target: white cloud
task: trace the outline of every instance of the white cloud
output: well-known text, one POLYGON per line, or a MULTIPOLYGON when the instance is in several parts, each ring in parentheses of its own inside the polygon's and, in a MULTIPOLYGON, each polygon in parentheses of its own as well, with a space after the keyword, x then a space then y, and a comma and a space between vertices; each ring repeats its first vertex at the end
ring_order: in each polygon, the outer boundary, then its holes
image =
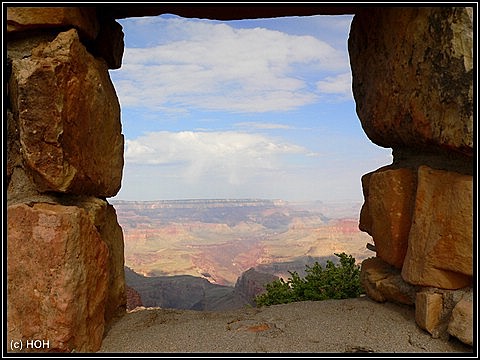
POLYGON ((338 97, 336 98, 342 100, 349 99, 353 99, 352 90, 352 77, 350 72, 344 73, 334 76, 330 76, 316 83, 318 91, 324 94, 335 95, 338 97))
POLYGON ((296 36, 263 28, 245 29, 236 29, 226 24, 178 18, 166 19, 159 18, 155 21, 137 20, 137 26, 148 24, 148 36, 154 39, 153 31, 159 39, 148 48, 125 48, 122 69, 111 72, 122 106, 134 106, 158 109, 167 106, 190 107, 211 110, 224 110, 236 112, 258 112, 290 110, 317 101, 317 94, 312 89, 316 84, 309 84, 305 76, 296 75, 296 69, 300 66, 319 77, 319 71, 336 72, 344 72, 349 68, 348 59, 344 51, 337 50, 327 43, 312 36, 296 36))
POLYGON ((307 148, 261 135, 230 131, 222 132, 195 132, 191 131, 173 132, 161 131, 163 132, 152 132, 133 140, 126 140, 125 158, 126 164, 138 164, 164 166, 165 172, 172 171, 193 183, 204 177, 213 177, 220 178, 231 184, 240 184, 261 173, 281 171, 285 166, 282 162, 282 155, 298 155, 311 156, 312 154, 307 148))
POLYGON ((287 200, 319 200, 363 199, 360 179, 362 175, 390 162, 392 157, 370 143, 351 142, 348 138, 335 140, 337 147, 319 155, 304 147, 278 138, 261 134, 230 131, 191 131, 173 132, 164 131, 148 133, 135 139, 126 139, 124 182, 118 199, 139 200, 194 198, 281 198, 287 200), (356 152, 343 155, 347 143, 356 152))

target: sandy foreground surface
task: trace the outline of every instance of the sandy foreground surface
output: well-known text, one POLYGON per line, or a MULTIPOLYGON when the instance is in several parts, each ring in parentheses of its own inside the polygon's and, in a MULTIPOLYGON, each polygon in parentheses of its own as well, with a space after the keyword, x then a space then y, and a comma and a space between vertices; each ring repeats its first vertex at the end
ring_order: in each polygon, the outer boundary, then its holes
POLYGON ((108 331, 99 352, 104 353, 243 353, 360 353, 438 353, 444 356, 448 353, 458 355, 472 356, 473 348, 463 344, 454 338, 446 339, 435 339, 417 326, 414 319, 415 313, 413 307, 387 303, 380 304, 366 297, 354 299, 301 302, 260 308, 250 308, 221 312, 211 312, 150 308, 138 309, 128 313, 112 325, 108 331))

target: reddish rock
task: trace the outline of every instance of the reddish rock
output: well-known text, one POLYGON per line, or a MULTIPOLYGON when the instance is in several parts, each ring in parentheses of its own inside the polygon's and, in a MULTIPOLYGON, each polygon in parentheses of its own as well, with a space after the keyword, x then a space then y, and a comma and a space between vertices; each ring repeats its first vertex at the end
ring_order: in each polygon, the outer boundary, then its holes
POLYGON ((8 296, 7 311, 8 339, 27 341, 33 339, 49 340, 49 346, 41 351, 72 352, 97 351, 100 347, 104 331, 104 321, 105 306, 108 288, 108 247, 102 240, 89 215, 85 210, 75 206, 67 206, 41 203, 31 205, 19 204, 8 206, 7 286, 8 296))
POLYGON ((95 39, 99 29, 99 24, 95 7, 7 7, 7 32, 11 33, 35 29, 46 28, 56 28, 63 29, 67 27, 74 27, 90 39, 95 39))
POLYGON ((352 22, 348 43, 353 80, 352 84, 358 116, 367 135, 375 143, 381 146, 395 148, 410 147, 415 149, 436 146, 449 150, 453 149, 468 155, 473 155, 473 8, 455 7, 384 7, 363 9, 357 12, 352 22))
POLYGON ((416 293, 415 310, 415 319, 418 326, 433 335, 437 335, 437 330, 442 321, 443 309, 443 298, 442 294, 431 292, 425 291, 416 293))
POLYGON ((453 172, 432 169, 426 166, 421 166, 418 170, 418 182, 414 215, 408 243, 408 248, 402 270, 402 276, 406 281, 417 285, 438 287, 444 289, 458 289, 471 285, 473 272, 473 177, 453 172))
POLYGON ((124 263, 125 259, 124 252, 124 241, 122 229, 118 223, 115 208, 108 203, 105 209, 105 220, 102 226, 99 227, 99 233, 107 245, 109 250, 109 261, 108 265, 109 273, 109 279, 108 294, 106 302, 105 318, 107 325, 114 317, 125 314, 127 300, 125 286, 125 280, 124 263))
POLYGON ((376 301, 381 302, 389 301, 403 304, 412 305, 415 303, 415 294, 416 288, 410 284, 407 283, 401 278, 400 271, 391 265, 387 263, 378 257, 365 259, 362 263, 360 277, 361 283, 367 294, 370 298, 376 301))
POLYGON ((449 334, 454 336, 466 344, 471 345, 473 325, 473 317, 472 292, 470 288, 466 288, 457 290, 448 290, 430 287, 426 288, 422 287, 420 291, 416 293, 415 310, 415 319, 418 326, 431 334, 433 338, 448 338, 449 334), (472 311, 467 308, 470 307, 472 311))
POLYGON ((415 190, 415 175, 411 169, 401 168, 403 169, 392 169, 377 171, 372 174, 369 178, 367 201, 370 220, 369 230, 375 244, 377 256, 397 268, 401 269, 402 267, 408 244, 408 237, 410 229, 415 190))
POLYGON ((109 255, 107 268, 109 277, 108 288, 105 311, 105 318, 107 325, 114 317, 124 314, 126 307, 125 280, 124 265, 124 245, 122 229, 118 223, 115 208, 104 200, 99 199, 92 197, 83 197, 81 198, 73 198, 71 201, 73 205, 80 207, 86 210, 102 239, 107 246, 109 255))
POLYGON ((473 306, 473 300, 470 292, 470 296, 467 296, 458 302, 452 311, 452 315, 450 321, 448 325, 448 333, 453 336, 457 338, 464 343, 473 346, 473 331, 474 327, 473 306))
POLYGON ((40 191, 53 191, 102 197, 114 196, 120 188, 123 168, 123 136, 121 132, 119 103, 109 77, 106 63, 90 55, 80 42, 76 30, 71 30, 59 34, 51 43, 43 43, 32 50, 31 57, 12 59, 12 77, 10 83, 12 112, 18 124, 20 144, 26 169, 40 191))
POLYGON ((360 213, 359 224, 358 226, 360 230, 369 234, 370 235, 372 234, 371 230, 372 224, 372 219, 369 208, 368 204, 369 192, 369 184, 371 176, 374 172, 369 172, 371 173, 364 174, 361 178, 362 189, 365 202, 362 205, 360 213))

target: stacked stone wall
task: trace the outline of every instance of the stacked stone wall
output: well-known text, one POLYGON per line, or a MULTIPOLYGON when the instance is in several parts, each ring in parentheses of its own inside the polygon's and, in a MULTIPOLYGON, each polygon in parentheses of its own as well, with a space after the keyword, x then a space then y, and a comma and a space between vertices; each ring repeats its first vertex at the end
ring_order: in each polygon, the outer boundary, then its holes
POLYGON ((473 22, 473 8, 392 8, 358 11, 352 23, 349 41, 350 58, 353 76, 353 89, 359 118, 368 137, 378 145, 392 149, 393 163, 364 175, 362 181, 365 201, 361 212, 359 228, 371 235, 375 244, 376 257, 363 262, 362 280, 369 296, 380 301, 395 301, 415 305, 417 324, 436 337, 450 334, 465 340, 468 336, 458 335, 458 327, 447 325, 455 321, 456 303, 467 304, 473 309, 470 295, 473 282, 473 22))
POLYGON ((118 48, 123 49, 123 32, 116 22, 100 22, 95 8, 57 8, 7 8, 8 91, 7 112, 7 220, 8 224, 7 269, 7 340, 23 344, 23 351, 88 352, 99 350, 105 328, 117 316, 125 312, 126 304, 124 273, 123 235, 114 208, 105 200, 119 192, 122 177, 124 140, 121 131, 119 103, 108 73, 109 68, 119 67, 118 48), (33 340, 44 340, 48 346, 28 349, 26 345, 33 340), (97 48, 110 55, 105 60, 97 48))

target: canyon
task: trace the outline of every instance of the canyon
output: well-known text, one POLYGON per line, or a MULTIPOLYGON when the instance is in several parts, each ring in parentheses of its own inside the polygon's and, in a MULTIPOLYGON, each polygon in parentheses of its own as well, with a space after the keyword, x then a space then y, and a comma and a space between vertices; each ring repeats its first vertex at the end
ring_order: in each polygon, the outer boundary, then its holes
POLYGON ((358 263, 375 254, 365 247, 372 238, 357 228, 361 202, 329 203, 318 202, 296 203, 279 200, 244 199, 196 199, 191 200, 133 201, 111 201, 116 210, 119 223, 123 230, 125 246, 126 285, 139 292, 144 306, 157 306, 182 309, 211 310, 237 308, 246 304, 255 305, 251 300, 263 290, 267 278, 270 282, 277 278, 287 279, 293 270, 303 276, 306 265, 313 265, 315 260, 324 265, 327 260, 338 261, 334 254, 344 252, 355 257, 358 263))

